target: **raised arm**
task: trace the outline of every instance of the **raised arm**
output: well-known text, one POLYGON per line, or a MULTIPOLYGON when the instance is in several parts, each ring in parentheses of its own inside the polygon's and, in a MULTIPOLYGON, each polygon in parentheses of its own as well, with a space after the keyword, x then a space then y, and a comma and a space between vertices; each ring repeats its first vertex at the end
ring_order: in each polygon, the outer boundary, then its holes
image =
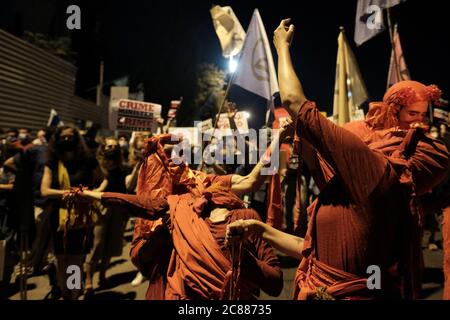
POLYGON ((293 119, 295 119, 301 107, 307 99, 306 98, 300 81, 294 69, 290 53, 290 46, 294 33, 294 25, 290 24, 290 19, 281 20, 279 27, 274 31, 274 39, 273 41, 277 51, 278 57, 278 76, 281 100, 285 109, 287 110, 293 119))
POLYGON ((144 205, 137 195, 123 194, 118 193, 104 192, 84 190, 81 196, 95 201, 101 201, 104 206, 109 207, 114 207, 121 210, 125 213, 131 216, 137 217, 148 220, 157 220, 166 214, 168 209, 168 203, 163 199, 156 199, 153 201, 147 201, 144 205))
MULTIPOLYGON (((266 180, 267 176, 261 175, 261 171, 266 164, 267 156, 267 152, 260 160, 253 169, 250 174, 246 176, 234 175, 232 177, 231 184, 232 182, 231 190, 239 196, 250 192, 254 192, 260 189, 265 180, 266 180)), ((269 147, 268 152, 273 152, 278 145, 280 141, 285 137, 288 131, 288 127, 292 125, 292 121, 288 120, 281 128, 279 131, 279 134, 275 134, 269 147)))
POLYGON ((293 68, 289 50, 289 44, 295 28, 291 25, 287 27, 291 20, 287 19, 282 21, 275 33, 274 41, 279 58, 279 76, 280 92, 283 104, 296 120, 296 133, 302 140, 306 141, 315 149, 322 160, 339 176, 340 181, 354 201, 364 202, 378 184, 385 173, 387 162, 383 155, 373 152, 360 137, 343 128, 336 125, 321 115, 314 103, 306 99, 300 82, 293 68))

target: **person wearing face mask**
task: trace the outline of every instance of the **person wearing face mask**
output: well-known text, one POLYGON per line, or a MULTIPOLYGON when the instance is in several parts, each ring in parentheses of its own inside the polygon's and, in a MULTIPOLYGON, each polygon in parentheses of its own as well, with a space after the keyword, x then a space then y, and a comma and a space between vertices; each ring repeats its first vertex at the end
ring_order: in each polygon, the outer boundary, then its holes
POLYGON ((14 144, 17 148, 21 150, 25 150, 33 146, 32 143, 31 133, 29 129, 27 128, 20 128, 18 131, 17 139, 14 143, 14 144))
POLYGON ((123 158, 125 162, 128 162, 129 152, 129 143, 127 138, 125 135, 121 135, 120 137, 119 135, 119 140, 118 140, 120 147, 122 151, 123 158))
POLYGON ((50 217, 53 239, 54 251, 57 261, 57 268, 58 282, 64 299, 75 300, 81 296, 82 292, 81 288, 70 290, 66 285, 68 275, 66 271, 69 265, 76 265, 83 271, 83 262, 86 254, 90 252, 93 237, 92 232, 95 221, 95 215, 90 204, 75 201, 75 194, 79 193, 83 187, 93 189, 94 185, 94 172, 98 165, 97 160, 91 156, 78 130, 72 126, 62 126, 56 130, 48 146, 48 157, 41 184, 41 196, 48 199, 51 211, 50 217))
POLYGON ((137 133, 134 137, 130 146, 130 151, 128 163, 129 167, 132 168, 132 172, 126 177, 126 182, 127 192, 132 194, 136 192, 136 186, 138 174, 143 162, 144 156, 143 157, 144 141, 148 135, 144 133, 137 133))
POLYGON ((18 129, 14 128, 10 128, 6 130, 6 141, 12 143, 16 141, 17 141, 18 135, 19 133, 18 129))
MULTIPOLYGON (((42 197, 40 192, 41 182, 47 160, 47 155, 48 149, 46 144, 42 144, 38 145, 33 143, 33 146, 19 152, 13 157, 6 160, 5 165, 8 169, 15 173, 19 171, 19 175, 25 175, 25 179, 32 182, 29 186, 32 192, 33 203, 34 207, 34 219, 36 230, 29 257, 28 263, 35 273, 54 267, 49 258, 48 252, 49 248, 51 235, 49 222, 49 217, 50 213, 47 209, 47 199, 42 197), (28 168, 28 170, 23 169, 28 168)), ((52 295, 48 298, 54 298, 59 296, 59 290, 55 276, 49 273, 50 279, 50 283, 52 287, 52 295)), ((54 130, 53 128, 46 128, 43 139, 50 140, 54 130)), ((22 186, 17 191, 20 195, 23 200, 23 194, 28 189, 22 186)))
MULTIPOLYGON (((85 299, 90 297, 93 293, 94 286, 92 281, 93 275, 99 262, 100 262, 99 275, 99 287, 106 285, 106 272, 112 257, 121 256, 123 245, 123 235, 128 217, 127 212, 119 212, 120 209, 113 207, 108 208, 102 208, 102 213, 94 229, 94 238, 92 250, 86 257, 85 268, 86 275, 85 284, 85 299)), ((104 192, 126 193, 125 181, 127 170, 123 161, 122 151, 118 140, 113 137, 108 137, 101 141, 97 153, 97 159, 105 178, 101 184, 95 191, 104 192)))

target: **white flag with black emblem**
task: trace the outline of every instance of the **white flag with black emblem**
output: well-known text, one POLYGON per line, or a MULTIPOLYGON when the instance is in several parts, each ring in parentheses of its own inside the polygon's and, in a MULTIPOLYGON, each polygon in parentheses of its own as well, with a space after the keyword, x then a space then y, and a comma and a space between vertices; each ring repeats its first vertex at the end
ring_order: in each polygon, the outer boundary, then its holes
POLYGON ((271 108, 273 108, 273 97, 279 90, 275 68, 271 49, 263 22, 259 13, 258 9, 255 9, 248 29, 246 38, 238 66, 233 83, 270 101, 271 108))

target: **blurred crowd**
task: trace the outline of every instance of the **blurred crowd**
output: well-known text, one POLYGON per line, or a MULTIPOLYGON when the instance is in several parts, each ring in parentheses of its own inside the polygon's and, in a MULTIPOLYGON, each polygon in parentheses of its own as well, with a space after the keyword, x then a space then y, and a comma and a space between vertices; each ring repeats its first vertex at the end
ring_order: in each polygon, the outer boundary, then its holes
MULTIPOLYGON (((106 208, 99 203, 86 209, 89 213, 83 221, 72 220, 70 204, 63 190, 80 186, 91 190, 132 194, 136 192, 139 171, 144 160, 145 139, 153 134, 146 132, 125 133, 112 136, 102 136, 96 129, 84 130, 69 126, 47 127, 34 132, 26 128, 9 128, 0 131, 0 237, 5 247, 3 276, 0 280, 0 297, 5 299, 12 279, 47 274, 52 290, 47 294, 46 299, 77 299, 84 294, 87 299, 97 286, 103 287, 108 281, 106 274, 112 257, 121 256, 124 245, 124 234, 127 223, 133 227, 134 219, 114 208, 106 208), (84 265, 84 285, 82 290, 65 290, 65 286, 60 284, 65 280, 65 269, 72 264, 84 265), (99 284, 93 283, 93 274, 99 272, 99 284), (21 255, 25 251, 25 261, 21 261, 21 255)), ((304 165, 302 170, 300 203, 296 201, 298 167, 302 165, 299 155, 294 153, 294 142, 292 138, 284 141, 280 148, 280 161, 279 174, 281 183, 283 219, 281 227, 284 231, 304 237, 308 221, 306 209, 318 195, 319 191, 304 165)), ((237 138, 231 139, 210 138, 201 150, 209 149, 216 158, 213 162, 193 163, 189 167, 209 174, 226 175, 233 174, 248 175, 254 167, 249 158, 250 148, 258 149, 258 143, 245 138, 245 150, 239 150, 237 138), (220 157, 224 160, 231 155, 235 162, 217 161, 220 157)), ((450 183, 446 180, 424 199, 426 215, 424 246, 431 250, 442 249, 442 244, 438 236, 441 226, 442 213, 432 207, 439 198, 450 196, 450 183)), ((270 183, 269 179, 259 190, 242 196, 247 207, 255 209, 263 221, 267 220, 270 183)), ((432 138, 442 140, 450 150, 450 135, 445 124, 431 126, 429 133, 432 138)), ((138 285, 145 281, 145 277, 137 271, 132 284, 138 285)), ((228 113, 233 130, 235 108, 228 113)), ((159 132, 163 133, 169 129, 161 125, 159 132)))

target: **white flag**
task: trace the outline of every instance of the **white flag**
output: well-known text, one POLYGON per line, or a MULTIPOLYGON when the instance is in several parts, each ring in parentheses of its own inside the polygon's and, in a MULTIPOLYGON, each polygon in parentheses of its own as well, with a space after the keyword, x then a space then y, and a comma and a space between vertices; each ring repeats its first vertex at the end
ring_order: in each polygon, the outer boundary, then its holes
POLYGON ((358 0, 356 16, 355 27, 354 42, 359 46, 370 39, 382 32, 385 28, 383 16, 383 10, 397 5, 407 0, 358 0))
POLYGON ((55 127, 64 126, 64 124, 61 120, 56 110, 52 108, 50 113, 47 125, 47 127, 55 127))
POLYGON ((238 70, 235 75, 233 83, 268 100, 270 103, 271 108, 273 108, 273 95, 279 91, 276 73, 272 54, 267 35, 261 18, 258 9, 255 9, 251 22, 247 31, 247 35, 239 63, 238 70))
POLYGON ((338 50, 336 68, 334 103, 333 114, 336 124, 342 126, 346 123, 360 119, 365 117, 361 115, 360 107, 368 98, 368 94, 355 57, 342 30, 338 38, 338 50))
POLYGON ((242 49, 245 40, 246 34, 242 26, 233 11, 231 7, 227 6, 223 7, 216 5, 210 11, 215 29, 217 35, 221 44, 222 49, 224 57, 228 58, 236 55, 240 53, 242 49))

